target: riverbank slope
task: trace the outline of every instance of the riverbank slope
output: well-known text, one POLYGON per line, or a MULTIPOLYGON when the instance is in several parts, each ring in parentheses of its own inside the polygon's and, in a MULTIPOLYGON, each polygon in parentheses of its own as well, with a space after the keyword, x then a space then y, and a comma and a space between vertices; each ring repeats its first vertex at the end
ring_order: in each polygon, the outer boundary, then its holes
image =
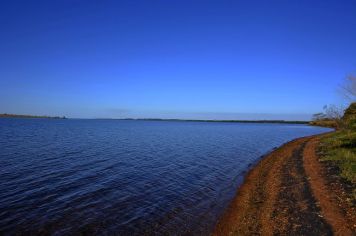
POLYGON ((213 235, 252 235, 257 234, 270 235, 274 234, 285 235, 329 235, 333 233, 340 235, 354 235, 356 224, 355 206, 348 201, 345 186, 340 178, 336 178, 332 171, 325 163, 320 162, 317 153, 320 135, 297 139, 286 144, 269 154, 264 158, 248 173, 243 184, 239 189, 236 196, 225 213, 217 224, 213 235))

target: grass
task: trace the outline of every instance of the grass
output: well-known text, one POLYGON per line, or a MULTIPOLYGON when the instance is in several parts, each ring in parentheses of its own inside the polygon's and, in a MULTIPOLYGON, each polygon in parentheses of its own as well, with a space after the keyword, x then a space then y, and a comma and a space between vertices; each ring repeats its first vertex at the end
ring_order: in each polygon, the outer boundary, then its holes
MULTIPOLYGON (((321 139, 321 149, 322 153, 321 161, 330 161, 338 167, 340 171, 340 176, 346 180, 354 184, 356 183, 356 131, 350 130, 342 130, 331 133, 327 135, 321 139)), ((356 202, 356 189, 352 189, 351 198, 356 202)))
POLYGON ((321 141, 321 147, 324 154, 321 160, 324 161, 331 161, 335 163, 339 168, 341 177, 352 183, 356 183, 356 131, 346 130, 341 130, 343 131, 338 131, 325 136, 321 141))

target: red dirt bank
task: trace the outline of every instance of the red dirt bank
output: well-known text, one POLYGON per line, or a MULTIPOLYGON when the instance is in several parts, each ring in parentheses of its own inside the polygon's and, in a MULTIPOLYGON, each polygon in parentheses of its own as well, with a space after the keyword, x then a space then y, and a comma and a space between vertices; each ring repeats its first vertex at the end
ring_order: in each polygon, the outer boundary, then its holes
POLYGON ((216 226, 213 235, 307 235, 356 235, 356 209, 345 201, 346 196, 341 194, 344 190, 339 180, 331 179, 326 167, 320 162, 316 152, 319 140, 317 136, 298 139, 290 142, 266 156, 255 168, 250 171, 231 204, 216 226))

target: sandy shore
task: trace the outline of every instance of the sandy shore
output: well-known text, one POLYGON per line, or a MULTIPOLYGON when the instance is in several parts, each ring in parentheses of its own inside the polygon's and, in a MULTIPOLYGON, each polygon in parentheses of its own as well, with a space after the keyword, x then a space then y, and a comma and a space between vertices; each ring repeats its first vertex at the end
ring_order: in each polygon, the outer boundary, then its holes
POLYGON ((248 174, 229 207, 216 226, 213 235, 327 235, 356 235, 356 208, 347 202, 344 185, 341 179, 337 177, 325 163, 319 161, 317 150, 320 136, 313 136, 294 140, 273 151, 260 161, 248 174))

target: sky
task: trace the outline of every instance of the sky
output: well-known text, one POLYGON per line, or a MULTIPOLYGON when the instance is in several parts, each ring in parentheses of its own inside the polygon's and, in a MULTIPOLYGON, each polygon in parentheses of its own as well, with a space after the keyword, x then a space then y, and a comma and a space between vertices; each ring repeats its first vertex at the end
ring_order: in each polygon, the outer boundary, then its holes
POLYGON ((191 0, 83 1, 71 0, 21 1, 13 0, 0 2, 0 113, 5 113, 65 116, 75 118, 176 118, 199 119, 266 119, 309 120, 312 114, 321 111, 325 104, 340 104, 345 102, 337 91, 345 76, 356 73, 356 0, 342 1, 315 0, 265 1, 191 0))

